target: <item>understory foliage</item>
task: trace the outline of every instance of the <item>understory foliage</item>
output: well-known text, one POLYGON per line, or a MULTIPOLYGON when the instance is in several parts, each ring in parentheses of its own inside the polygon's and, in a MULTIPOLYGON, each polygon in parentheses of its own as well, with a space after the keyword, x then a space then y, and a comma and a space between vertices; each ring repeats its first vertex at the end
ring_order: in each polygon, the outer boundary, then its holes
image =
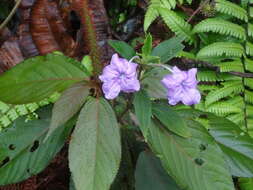
POLYGON ((0 75, 0 186, 17 183, 43 171, 64 145, 68 143, 68 161, 70 172, 70 190, 169 190, 252 190, 253 186, 253 34, 252 12, 253 7, 249 1, 244 0, 239 4, 233 1, 219 0, 194 2, 190 0, 151 0, 145 15, 144 28, 146 33, 140 48, 136 49, 124 41, 108 40, 108 44, 118 53, 113 55, 109 64, 104 59, 105 41, 101 39, 101 28, 95 30, 105 22, 96 22, 101 15, 92 9, 96 6, 102 6, 101 1, 74 0, 73 8, 81 18, 81 24, 84 29, 83 37, 86 41, 89 55, 78 61, 59 52, 55 52, 26 59, 9 70, 0 75), (171 31, 173 37, 157 43, 147 31, 155 19, 161 19, 171 31), (203 17, 194 20, 195 14, 187 16, 176 8, 184 6, 196 6, 198 5, 203 17), (180 100, 186 105, 175 105, 167 101, 172 99, 171 94, 178 95, 173 97, 176 103, 180 100), (191 97, 193 92, 198 95, 201 90, 201 102, 191 107, 187 106, 200 101, 199 97, 191 97), (170 82, 165 89, 161 82, 166 78, 170 82), (197 66, 198 85, 195 77, 197 69, 183 70, 197 66), (182 66, 180 61, 190 64, 182 66), (171 62, 180 68, 172 67, 171 62))
POLYGON ((253 60, 252 62, 253 50, 252 40, 253 38, 252 12, 252 7, 249 1, 241 1, 241 4, 225 0, 207 1, 203 8, 209 6, 214 10, 207 10, 216 12, 197 23, 193 24, 188 23, 186 18, 181 17, 176 11, 170 10, 176 7, 165 7, 163 1, 152 1, 146 14, 144 27, 145 31, 159 14, 165 23, 176 35, 184 37, 186 42, 195 45, 191 52, 183 52, 179 53, 179 57, 184 57, 195 60, 196 62, 201 61, 208 63, 209 68, 204 64, 198 73, 198 78, 201 82, 199 86, 204 98, 200 105, 195 105, 197 109, 214 113, 217 115, 225 117, 239 125, 245 130, 251 133, 253 124, 253 100, 253 80, 252 76, 253 68, 253 60), (155 8, 157 15, 152 15, 148 12, 155 8), (248 75, 244 77, 245 72, 248 75))

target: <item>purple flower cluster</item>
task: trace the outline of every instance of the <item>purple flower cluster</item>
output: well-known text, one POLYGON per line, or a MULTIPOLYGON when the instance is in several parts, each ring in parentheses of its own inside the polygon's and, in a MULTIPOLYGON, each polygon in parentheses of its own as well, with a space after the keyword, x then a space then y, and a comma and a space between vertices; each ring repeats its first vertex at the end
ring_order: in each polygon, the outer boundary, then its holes
MULTIPOLYGON (((117 97, 121 91, 128 93, 138 91, 140 90, 140 83, 137 77, 137 64, 122 58, 119 58, 117 54, 114 54, 109 65, 104 68, 102 75, 99 76, 99 79, 103 82, 102 89, 107 99, 113 99, 117 97)), ((198 81, 196 79, 197 68, 190 69, 189 71, 182 71, 175 66, 171 71, 172 73, 164 77, 161 82, 167 90, 167 95, 169 104, 174 105, 181 101, 184 105, 191 105, 196 104, 200 102, 201 96, 197 88, 198 81)))
POLYGON ((113 99, 119 95, 120 91, 122 91, 128 93, 132 92, 139 91, 140 87, 140 85, 139 81, 137 77, 137 67, 138 65, 129 61, 125 59, 121 58, 118 57, 118 54, 114 54, 112 57, 110 64, 104 68, 102 75, 99 76, 99 78, 103 83, 103 84, 102 88, 106 98, 109 99, 113 99))
POLYGON ((198 90, 197 91, 197 87, 198 81, 197 83, 196 77, 197 69, 195 68, 191 69, 188 71, 182 71, 175 66, 174 66, 172 70, 172 74, 166 75, 161 82, 168 91, 167 90, 167 95, 169 102, 169 104, 174 105, 181 101, 186 105, 190 105, 197 104, 200 102, 201 96, 198 90))

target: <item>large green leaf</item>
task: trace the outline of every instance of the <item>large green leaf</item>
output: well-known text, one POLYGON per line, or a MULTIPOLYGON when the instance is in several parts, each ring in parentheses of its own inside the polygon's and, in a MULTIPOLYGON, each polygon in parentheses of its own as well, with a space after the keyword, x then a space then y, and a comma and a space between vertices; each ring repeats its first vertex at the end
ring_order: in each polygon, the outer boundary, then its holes
POLYGON ((110 187, 117 173, 119 167, 121 156, 121 145, 119 128, 113 111, 109 104, 104 99, 100 98, 101 99, 92 99, 87 102, 81 112, 78 119, 77 125, 72 136, 72 139, 70 143, 69 156, 69 163, 76 189, 79 190, 109 190, 110 187))
POLYGON ((144 136, 146 137, 148 132, 148 129, 150 125, 152 113, 152 106, 151 101, 149 97, 145 91, 143 90, 140 91, 134 94, 134 102, 135 113, 139 122, 140 127, 144 136))
POLYGON ((54 105, 52 113, 52 118, 49 131, 47 137, 49 137, 55 129, 66 122, 76 114, 84 103, 87 96, 88 96, 89 92, 90 89, 88 85, 83 82, 81 82, 75 84, 68 89, 64 91, 59 99, 54 105))
POLYGON ((152 54, 153 56, 157 56, 161 58, 161 62, 164 63, 165 63, 174 57, 181 51, 183 50, 184 46, 183 44, 182 46, 182 39, 177 37, 174 37, 161 43, 153 49, 152 54))
POLYGON ((13 124, 13 126, 7 129, 0 133, 0 185, 4 185, 18 182, 26 179, 42 171, 48 164, 51 160, 62 147, 71 130, 72 126, 71 122, 60 128, 55 131, 52 135, 47 141, 43 143, 43 141, 49 128, 51 113, 50 111, 51 107, 47 107, 40 110, 38 113, 40 119, 27 122, 25 117, 20 118, 16 120, 13 124))
POLYGON ((238 182, 240 189, 241 190, 253 190, 253 178, 239 178, 238 182))
POLYGON ((116 52, 117 52, 123 57, 127 59, 130 59, 136 55, 134 54, 136 54, 134 49, 129 45, 125 42, 123 41, 113 40, 109 40, 108 43, 109 43, 111 47, 113 47, 116 52))
POLYGON ((237 125, 230 121, 224 118, 219 118, 210 114, 208 117, 210 129, 209 131, 210 133, 220 145, 226 157, 227 162, 228 162, 231 169, 231 173, 235 176, 244 177, 253 177, 253 139, 246 133, 240 129, 237 125))
POLYGON ((136 190, 180 190, 176 183, 173 180, 166 172, 163 168, 159 159, 155 157, 152 153, 146 152, 142 152, 139 156, 137 163, 135 175, 136 181, 135 186, 136 190))
POLYGON ((24 104, 33 102, 37 102, 49 96, 56 91, 61 91, 65 89, 71 85, 77 82, 84 80, 87 76, 84 71, 83 71, 72 63, 76 63, 71 59, 61 55, 50 54, 45 56, 40 56, 28 59, 9 70, 0 76, 0 100, 6 103, 15 104, 24 104))
POLYGON ((191 130, 192 138, 183 138, 168 132, 161 128, 158 123, 151 125, 150 130, 150 136, 148 141, 156 155, 160 158, 165 169, 175 180, 182 189, 197 190, 212 190, 216 189, 229 190, 234 190, 232 179, 224 159, 223 158, 223 153, 213 140, 213 139, 208 133, 205 128, 195 121, 188 120, 188 125, 191 130))
POLYGON ((154 116, 158 118, 163 125, 169 130, 180 136, 185 137, 190 137, 191 135, 189 130, 187 126, 182 117, 181 117, 167 105, 154 103, 153 106, 153 112, 154 116))
POLYGON ((197 120, 204 119, 207 121, 207 127, 209 128, 209 132, 215 139, 217 141, 223 152, 228 165, 229 165, 232 175, 242 177, 253 177, 253 139, 245 132, 240 129, 237 125, 230 121, 224 118, 215 116, 212 114, 190 109, 182 109, 177 112, 186 119, 193 119, 197 120))

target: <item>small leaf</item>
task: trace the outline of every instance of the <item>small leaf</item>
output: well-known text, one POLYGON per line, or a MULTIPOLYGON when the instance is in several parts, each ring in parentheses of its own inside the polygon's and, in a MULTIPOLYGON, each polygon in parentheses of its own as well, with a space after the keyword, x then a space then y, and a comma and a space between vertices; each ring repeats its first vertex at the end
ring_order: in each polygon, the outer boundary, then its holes
POLYGON ((129 60, 130 59, 136 55, 135 50, 129 45, 125 42, 116 40, 109 40, 108 43, 109 43, 111 47, 113 47, 115 51, 119 53, 123 58, 124 56, 124 58, 129 60))
POLYGON ((159 56, 161 58, 161 62, 164 63, 165 63, 174 57, 181 51, 184 49, 184 45, 182 45, 182 39, 177 37, 174 37, 161 43, 153 49, 152 54, 154 56, 159 56))
POLYGON ((146 152, 142 152, 139 156, 137 163, 136 170, 135 174, 136 182, 135 186, 136 190, 180 190, 176 183, 174 181, 166 172, 163 168, 159 159, 155 157, 152 153, 146 152))
POLYGON ((147 135, 149 126, 151 121, 151 117, 152 113, 151 114, 152 108, 151 101, 149 97, 145 91, 143 90, 140 91, 134 94, 134 102, 135 113, 139 122, 141 130, 145 138, 147 135))
POLYGON ((85 102, 85 98, 88 96, 90 88, 85 84, 85 83, 82 82, 75 84, 71 87, 63 92, 61 96, 58 101, 54 104, 52 116, 52 118, 49 131, 46 140, 55 130, 55 129, 66 122, 76 114, 85 102))
POLYGON ((77 82, 84 80, 87 75, 81 70, 71 62, 71 59, 64 56, 54 54, 50 54, 45 56, 39 56, 25 60, 23 63, 19 64, 6 72, 0 76, 0 101, 11 104, 24 104, 28 103, 37 102, 44 99, 48 97, 52 94, 57 91, 63 91, 71 85, 77 82))
POLYGON ((0 186, 19 182, 39 173, 44 169, 60 150, 64 144, 67 138, 71 131, 73 124, 72 120, 65 125, 57 129, 45 143, 42 143, 47 133, 49 126, 50 122, 51 110, 50 106, 41 109, 38 113, 40 119, 30 121, 26 121, 26 117, 18 118, 13 124, 13 126, 5 130, 0 133, 0 145, 1 149, 0 154, 0 186))
POLYGON ((189 130, 186 124, 180 115, 179 116, 176 112, 169 108, 169 106, 164 104, 160 104, 154 103, 153 106, 153 113, 167 129, 171 131, 180 136, 185 137, 190 137, 191 135, 189 130))
POLYGON ((142 55, 146 57, 147 56, 151 54, 152 48, 152 38, 151 34, 147 34, 146 38, 144 42, 144 44, 142 48, 142 55))
POLYGON ((70 144, 69 153, 69 163, 73 178, 76 190, 109 190, 110 187, 118 171, 121 157, 121 145, 119 128, 116 119, 116 117, 110 105, 103 99, 90 99, 85 105, 81 111, 77 123, 75 130, 74 130, 70 144))
POLYGON ((89 76, 91 76, 94 70, 92 63, 92 60, 90 56, 84 56, 81 62, 87 70, 87 71, 89 74, 89 76))

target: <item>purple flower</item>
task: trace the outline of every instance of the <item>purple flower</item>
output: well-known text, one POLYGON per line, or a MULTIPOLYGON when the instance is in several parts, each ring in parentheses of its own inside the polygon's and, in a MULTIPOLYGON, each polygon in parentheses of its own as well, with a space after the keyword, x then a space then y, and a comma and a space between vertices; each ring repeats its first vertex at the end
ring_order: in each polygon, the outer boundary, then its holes
POLYGON ((189 71, 182 71, 175 66, 172 69, 172 74, 166 75, 161 81, 164 86, 168 90, 167 95, 169 102, 169 104, 174 105, 181 101, 186 105, 190 105, 199 103, 201 98, 200 92, 197 90, 197 86, 198 82, 196 79, 197 68, 190 69, 189 71))
POLYGON ((103 69, 103 73, 99 77, 99 79, 103 82, 102 89, 107 99, 113 99, 117 97, 121 91, 128 93, 136 91, 139 91, 140 87, 140 84, 138 79, 136 70, 137 68, 137 64, 128 61, 128 60, 121 58, 119 58, 118 54, 114 54, 112 57, 110 64, 103 69))

